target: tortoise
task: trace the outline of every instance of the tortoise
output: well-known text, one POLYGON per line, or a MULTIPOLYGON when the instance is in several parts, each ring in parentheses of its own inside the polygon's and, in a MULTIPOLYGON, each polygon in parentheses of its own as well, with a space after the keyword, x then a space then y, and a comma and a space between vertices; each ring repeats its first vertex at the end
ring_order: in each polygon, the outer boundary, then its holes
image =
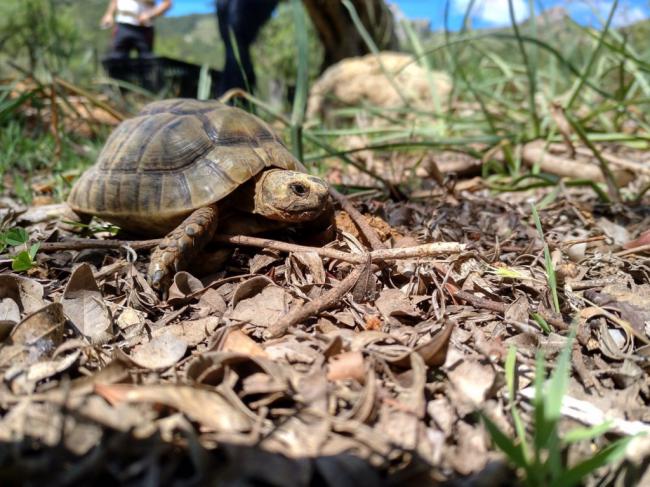
POLYGON ((134 117, 119 124, 109 137, 95 164, 85 171, 73 187, 67 201, 70 208, 82 219, 88 221, 93 216, 112 222, 127 232, 150 237, 165 236, 152 254, 148 271, 148 279, 152 286, 164 294, 169 286, 174 273, 185 268, 213 238, 219 221, 220 232, 252 234, 290 224, 318 221, 330 207, 327 182, 307 173, 303 165, 293 156, 265 122, 243 110, 217 102, 188 99, 168 99, 148 104, 134 117))

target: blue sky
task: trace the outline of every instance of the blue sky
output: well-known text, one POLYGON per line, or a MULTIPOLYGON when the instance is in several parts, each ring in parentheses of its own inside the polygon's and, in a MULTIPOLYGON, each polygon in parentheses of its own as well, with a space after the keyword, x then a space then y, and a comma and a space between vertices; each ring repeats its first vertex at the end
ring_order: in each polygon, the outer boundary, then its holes
MULTIPOLYGON (((582 23, 597 25, 605 19, 613 4, 613 0, 534 0, 537 9, 558 6, 564 6, 576 20, 582 23)), ((433 30, 444 27, 444 14, 445 0, 388 0, 398 5, 407 18, 422 18, 430 20, 433 30)), ((472 18, 473 27, 495 27, 510 23, 508 0, 475 0, 472 18)), ((614 18, 614 24, 618 26, 625 25, 650 16, 650 0, 619 0, 619 5, 614 18)), ((209 13, 214 11, 214 0, 174 0, 170 15, 183 15, 193 13, 209 13)), ((452 29, 459 28, 465 11, 470 0, 450 0, 451 4, 449 21, 452 29)), ((516 19, 523 20, 529 15, 528 0, 512 0, 516 19)))

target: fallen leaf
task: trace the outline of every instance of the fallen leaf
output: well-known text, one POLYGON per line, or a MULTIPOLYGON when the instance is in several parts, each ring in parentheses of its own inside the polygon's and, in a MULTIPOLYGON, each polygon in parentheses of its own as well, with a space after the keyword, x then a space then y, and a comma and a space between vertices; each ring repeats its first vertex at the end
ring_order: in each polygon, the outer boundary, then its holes
POLYGON ((488 396, 494 385, 496 378, 496 373, 491 365, 469 358, 465 358, 460 364, 450 369, 447 374, 452 385, 465 399, 470 401, 473 405, 478 406, 482 404, 488 396))
POLYGON ((279 251, 268 249, 264 249, 263 251, 256 254, 250 259, 249 264, 249 269, 251 274, 256 274, 274 262, 280 259, 280 255, 279 251))
POLYGON ((527 323, 529 314, 529 306, 528 299, 523 295, 518 297, 515 301, 506 306, 504 317, 507 322, 527 323))
POLYGON ((0 298, 10 298, 17 304, 23 313, 32 313, 43 307, 46 303, 43 298, 44 292, 42 285, 34 280, 13 274, 0 274, 0 298))
POLYGON ((112 321, 109 310, 103 301, 102 295, 93 276, 92 270, 88 264, 84 263, 77 267, 73 272, 65 289, 61 302, 65 313, 78 331, 93 343, 102 343, 108 341, 113 336, 112 321))
POLYGON ((13 299, 9 298, 0 299, 0 321, 10 321, 16 323, 20 322, 20 309, 17 303, 13 299))
POLYGON ((146 317, 146 313, 143 312, 130 307, 126 307, 119 315, 116 321, 116 323, 120 329, 125 330, 132 327, 137 326, 144 324, 146 317))
POLYGON ((171 334, 188 345, 186 346, 194 347, 201 343, 217 329, 220 323, 219 318, 211 316, 194 320, 189 320, 159 328, 152 333, 155 338, 166 334, 171 334))
POLYGON ((252 356, 264 357, 268 356, 264 349, 263 349, 253 340, 240 330, 235 328, 228 332, 223 341, 220 350, 227 352, 234 352, 252 356))
POLYGON ((214 289, 209 288, 204 292, 203 292, 197 304, 198 312, 199 317, 215 316, 220 318, 224 314, 227 308, 227 305, 224 299, 220 293, 214 289))
POLYGON ((76 362, 82 352, 78 349, 67 355, 49 360, 42 360, 32 364, 24 368, 20 367, 21 370, 12 371, 11 367, 5 374, 5 379, 10 383, 12 391, 16 394, 29 394, 34 391, 37 383, 43 380, 47 379, 68 369, 76 362))
POLYGON ((455 326, 454 322, 450 321, 446 326, 428 341, 416 347, 414 351, 418 353, 422 358, 427 366, 442 366, 446 360, 450 337, 455 326))
POLYGON ((170 333, 166 333, 153 339, 145 344, 135 347, 129 356, 134 363, 144 368, 155 370, 159 370, 168 368, 174 365, 185 355, 187 348, 187 343, 170 333))
POLYGON ((327 379, 331 381, 350 379, 355 379, 360 382, 363 382, 365 375, 365 368, 364 357, 362 353, 358 351, 354 351, 352 352, 345 352, 331 357, 328 366, 327 379))
POLYGON ((186 271, 180 271, 175 274, 172 285, 170 287, 167 302, 173 306, 184 304, 190 301, 193 297, 195 293, 203 289, 203 285, 201 281, 186 271))
POLYGON ((260 327, 266 327, 275 322, 287 313, 292 308, 298 304, 298 300, 282 288, 274 285, 267 285, 262 289, 260 293, 248 298, 239 300, 232 312, 227 315, 231 319, 243 323, 248 323, 260 327))
POLYGON ((175 409, 185 414, 191 419, 207 429, 220 432, 238 432, 247 431, 252 427, 252 422, 249 417, 230 404, 219 392, 187 386, 177 385, 156 385, 138 386, 122 384, 107 385, 97 384, 95 388, 96 392, 113 404, 117 404, 121 402, 162 404, 175 409))
POLYGON ((401 291, 398 289, 385 288, 387 289, 382 290, 375 303, 377 308, 384 317, 386 319, 392 322, 391 317, 406 317, 411 318, 418 317, 419 314, 407 296, 401 291))
POLYGON ((34 363, 44 357, 49 357, 63 340, 65 317, 60 303, 52 303, 29 315, 17 325, 12 330, 7 341, 7 345, 0 349, 0 366, 29 364, 34 363))
POLYGON ((241 300, 253 297, 262 291, 266 286, 273 284, 272 280, 265 276, 255 276, 239 284, 233 292, 231 305, 235 307, 241 300))
POLYGON ((295 252, 290 256, 297 261, 309 271, 309 275, 311 275, 311 279, 307 279, 305 283, 324 284, 326 279, 325 269, 324 268, 321 257, 315 252, 308 251, 306 252, 295 252))

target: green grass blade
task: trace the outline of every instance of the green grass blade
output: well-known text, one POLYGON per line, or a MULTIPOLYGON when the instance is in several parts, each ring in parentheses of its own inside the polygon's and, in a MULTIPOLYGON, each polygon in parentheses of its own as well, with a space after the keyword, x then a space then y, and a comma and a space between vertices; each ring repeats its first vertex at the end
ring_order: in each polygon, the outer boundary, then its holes
MULTIPOLYGON (((524 45, 514 11, 513 0, 508 0, 508 4, 511 23, 513 29, 517 40, 517 44, 526 68, 526 72, 529 84, 528 89, 529 110, 533 131, 533 137, 539 137, 540 131, 540 120, 537 109, 535 97, 537 92, 537 83, 536 66, 529 57, 524 45)), ((534 7, 533 10, 531 17, 534 18, 534 7)))
POLYGON ((604 28, 599 37, 596 47, 593 51, 582 74, 579 78, 578 82, 575 86, 565 106, 566 111, 570 110, 578 96, 581 92, 589 76, 594 64, 598 57, 603 46, 603 42, 607 35, 615 12, 618 6, 618 0, 614 0, 606 22, 604 28))
POLYGON ((309 65, 308 40, 305 13, 300 0, 291 0, 295 29, 296 42, 298 53, 298 60, 296 84, 296 90, 294 99, 291 119, 292 141, 292 147, 294 155, 301 161, 303 160, 302 134, 304 118, 308 94, 308 75, 309 65))
POLYGON ((505 367, 506 381, 508 390, 511 413, 521 452, 527 464, 530 457, 523 422, 519 413, 516 407, 516 351, 516 347, 510 347, 506 358, 505 367))
POLYGON ((580 484, 582 479, 587 475, 596 470, 606 465, 623 458, 628 445, 632 441, 633 437, 626 437, 618 440, 603 448, 597 453, 586 460, 571 468, 563 472, 562 476, 556 479, 554 486, 561 487, 571 487, 580 484))
POLYGON ((557 421, 560 417, 563 398, 567 391, 569 378, 571 370, 571 355, 576 331, 574 326, 572 326, 567 342, 560 355, 550 379, 545 395, 546 403, 546 418, 550 421, 557 421))
POLYGON ((560 312, 560 307, 557 286, 557 280, 548 245, 545 241, 540 218, 535 205, 531 205, 533 217, 539 235, 544 244, 545 269, 547 274, 547 281, 550 289, 554 307, 554 311, 559 314, 560 312))
POLYGON ((607 421, 601 424, 587 428, 575 428, 564 434, 562 439, 564 443, 568 444, 593 439, 601 436, 608 432, 612 428, 613 422, 607 421))
POLYGON ((210 68, 208 64, 203 64, 200 69, 198 85, 197 92, 197 99, 202 100, 206 100, 210 98, 212 80, 210 74, 210 68))
POLYGON ((519 447, 506 435, 500 430, 498 426, 489 419, 486 415, 481 413, 481 417, 491 438, 495 444, 508 458, 515 465, 520 468, 527 468, 528 464, 522 451, 521 447, 519 447))

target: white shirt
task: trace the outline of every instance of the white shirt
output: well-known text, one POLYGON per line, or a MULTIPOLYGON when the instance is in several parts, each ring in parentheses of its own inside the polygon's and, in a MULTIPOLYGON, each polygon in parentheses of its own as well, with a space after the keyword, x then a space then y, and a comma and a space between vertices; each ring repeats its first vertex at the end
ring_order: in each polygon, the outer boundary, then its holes
MULTIPOLYGON (((152 8, 155 4, 155 0, 117 0, 117 6, 115 20, 118 23, 136 25, 140 25, 138 21, 139 15, 152 8)), ((152 22, 148 22, 142 25, 151 26, 152 22)))

